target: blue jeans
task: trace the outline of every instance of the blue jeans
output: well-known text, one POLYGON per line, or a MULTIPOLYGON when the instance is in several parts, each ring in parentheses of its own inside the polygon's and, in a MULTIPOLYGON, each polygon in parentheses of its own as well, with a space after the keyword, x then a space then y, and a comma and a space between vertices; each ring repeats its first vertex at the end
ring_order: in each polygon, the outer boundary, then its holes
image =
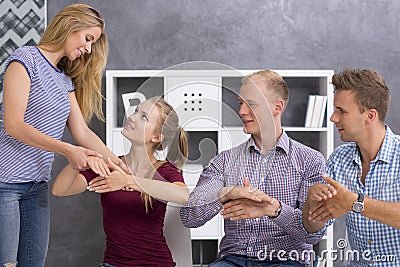
POLYGON ((228 255, 227 255, 218 259, 209 265, 209 267, 268 267, 291 267, 293 266, 304 267, 305 265, 298 262, 287 260, 289 261, 280 261, 277 259, 260 261, 260 260, 252 258, 248 258, 244 256, 228 255))
POLYGON ((47 182, 9 183, 0 183, 0 267, 7 263, 18 263, 18 266, 25 267, 43 267, 48 248, 50 219, 48 186, 47 182))
POLYGON ((107 263, 102 263, 97 267, 117 267, 112 265, 111 265, 107 263))

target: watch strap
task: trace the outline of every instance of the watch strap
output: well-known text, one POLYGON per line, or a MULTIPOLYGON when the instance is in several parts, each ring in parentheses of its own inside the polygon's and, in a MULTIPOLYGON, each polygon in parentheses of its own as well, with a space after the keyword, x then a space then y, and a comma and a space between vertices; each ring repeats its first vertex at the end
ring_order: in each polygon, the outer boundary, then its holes
POLYGON ((280 205, 278 209, 276 210, 274 215, 272 216, 267 216, 272 219, 277 218, 280 214, 282 210, 281 205, 279 202, 280 205))
POLYGON ((364 198, 364 194, 360 193, 359 192, 357 200, 353 203, 352 208, 353 212, 360 213, 364 210, 364 201, 363 203, 364 198))
POLYGON ((364 200, 364 194, 359 193, 358 196, 357 202, 363 202, 364 200))

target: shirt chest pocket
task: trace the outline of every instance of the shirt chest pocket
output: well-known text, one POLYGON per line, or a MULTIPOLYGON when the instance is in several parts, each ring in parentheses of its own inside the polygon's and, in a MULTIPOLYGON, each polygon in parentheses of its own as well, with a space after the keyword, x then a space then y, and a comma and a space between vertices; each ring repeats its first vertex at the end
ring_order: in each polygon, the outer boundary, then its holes
POLYGON ((282 202, 292 207, 297 208, 299 199, 306 198, 299 196, 300 189, 302 182, 302 178, 300 174, 296 172, 290 172, 286 175, 272 174, 274 175, 268 175, 263 182, 261 187, 264 192, 270 196, 274 197, 278 199, 282 202))
POLYGON ((390 174, 387 178, 380 186, 380 188, 378 198, 379 200, 391 202, 400 202, 400 174, 397 174, 394 178, 390 178, 390 174))

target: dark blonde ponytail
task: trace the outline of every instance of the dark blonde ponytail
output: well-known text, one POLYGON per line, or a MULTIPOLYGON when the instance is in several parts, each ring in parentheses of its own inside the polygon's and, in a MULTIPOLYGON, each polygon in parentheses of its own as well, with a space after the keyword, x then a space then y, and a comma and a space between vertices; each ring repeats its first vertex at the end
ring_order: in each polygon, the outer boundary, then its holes
POLYGON ((176 134, 172 142, 169 146, 167 157, 167 160, 173 161, 177 166, 178 168, 182 168, 182 167, 186 161, 188 156, 188 144, 187 135, 183 128, 179 126, 179 130, 176 134))

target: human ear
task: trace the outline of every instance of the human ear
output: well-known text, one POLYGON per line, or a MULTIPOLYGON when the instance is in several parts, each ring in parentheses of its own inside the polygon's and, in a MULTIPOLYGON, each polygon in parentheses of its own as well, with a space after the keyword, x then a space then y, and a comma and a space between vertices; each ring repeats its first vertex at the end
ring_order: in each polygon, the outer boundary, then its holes
POLYGON ((371 127, 374 127, 376 122, 378 122, 379 121, 378 116, 378 112, 374 109, 370 109, 365 111, 366 112, 365 123, 371 127))
POLYGON ((370 109, 368 112, 367 117, 368 115, 368 119, 373 120, 375 120, 378 116, 377 111, 374 109, 370 109))
POLYGON ((279 99, 277 99, 274 104, 274 106, 272 110, 273 117, 274 116, 276 116, 282 113, 285 107, 285 104, 283 100, 279 99))
POLYGON ((160 135, 153 136, 152 141, 152 142, 157 143, 161 143, 163 141, 164 137, 162 134, 158 134, 160 135))

